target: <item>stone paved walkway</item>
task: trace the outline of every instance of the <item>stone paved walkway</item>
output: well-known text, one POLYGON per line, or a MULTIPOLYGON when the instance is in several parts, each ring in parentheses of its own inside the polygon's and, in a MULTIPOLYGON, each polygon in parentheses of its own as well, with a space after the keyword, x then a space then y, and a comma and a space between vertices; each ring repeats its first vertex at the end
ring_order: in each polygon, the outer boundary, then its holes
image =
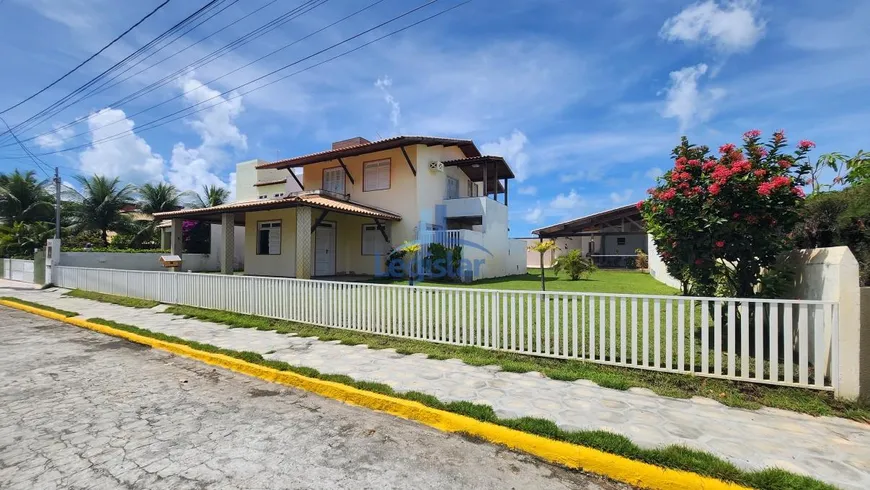
POLYGON ((162 313, 163 305, 153 309, 135 309, 62 296, 62 290, 43 291, 7 290, 0 285, 0 296, 12 296, 80 313, 85 317, 99 317, 229 349, 261 352, 265 357, 316 369, 326 373, 344 374, 357 379, 384 383, 399 391, 418 391, 433 395, 444 401, 464 400, 491 405, 501 417, 535 416, 553 420, 564 429, 602 429, 625 435, 643 447, 678 444, 710 452, 746 469, 775 467, 810 475, 844 488, 870 489, 870 425, 833 417, 816 417, 770 408, 753 411, 727 407, 705 397, 685 400, 662 397, 643 389, 620 391, 603 388, 584 380, 569 382, 552 380, 537 373, 522 374, 502 372, 495 366, 473 367, 456 360, 429 360, 423 355, 402 355, 390 350, 371 350, 363 346, 346 346, 314 339, 248 329, 231 329, 226 326, 162 313))

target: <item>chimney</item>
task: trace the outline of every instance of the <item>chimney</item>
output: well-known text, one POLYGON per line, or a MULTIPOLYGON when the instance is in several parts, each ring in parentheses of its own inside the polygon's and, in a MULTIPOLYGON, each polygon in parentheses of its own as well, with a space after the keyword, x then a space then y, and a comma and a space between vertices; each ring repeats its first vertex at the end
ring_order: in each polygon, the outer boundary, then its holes
POLYGON ((364 138, 360 137, 356 137, 332 143, 332 149, 334 150, 341 149, 353 146, 371 143, 371 142, 364 138))

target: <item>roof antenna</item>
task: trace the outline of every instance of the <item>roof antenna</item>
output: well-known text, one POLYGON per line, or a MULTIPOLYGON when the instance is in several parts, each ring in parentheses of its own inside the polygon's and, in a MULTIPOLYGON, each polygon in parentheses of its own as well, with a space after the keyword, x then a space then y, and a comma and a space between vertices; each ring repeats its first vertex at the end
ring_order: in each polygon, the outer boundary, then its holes
POLYGON ((378 139, 384 139, 377 130, 376 133, 378 137, 378 139))

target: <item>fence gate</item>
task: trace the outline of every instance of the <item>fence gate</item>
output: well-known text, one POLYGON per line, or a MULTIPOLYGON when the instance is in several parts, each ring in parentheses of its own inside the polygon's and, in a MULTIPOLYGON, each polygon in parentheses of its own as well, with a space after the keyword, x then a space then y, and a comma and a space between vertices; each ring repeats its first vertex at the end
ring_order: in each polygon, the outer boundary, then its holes
POLYGON ((45 278, 45 265, 46 255, 44 250, 37 250, 34 255, 34 262, 33 283, 38 284, 44 285, 46 283, 45 278))

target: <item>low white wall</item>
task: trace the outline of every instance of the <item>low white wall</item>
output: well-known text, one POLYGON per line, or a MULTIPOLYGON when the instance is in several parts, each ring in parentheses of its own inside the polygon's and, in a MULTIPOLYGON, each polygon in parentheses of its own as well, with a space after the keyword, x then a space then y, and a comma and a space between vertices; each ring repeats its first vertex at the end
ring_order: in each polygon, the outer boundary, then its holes
MULTIPOLYGON (((167 271, 159 262, 160 255, 167 255, 163 253, 127 253, 105 252, 60 252, 60 266, 135 270, 154 271, 167 271)), ((185 271, 189 270, 198 272, 219 270, 219 257, 215 254, 183 254, 181 270, 185 271)))
POLYGON ((509 239, 508 260, 505 271, 506 275, 519 275, 528 273, 527 272, 526 240, 522 239, 509 239))
POLYGON ((648 234, 648 256, 649 272, 651 276, 660 282, 677 289, 681 289, 681 282, 668 273, 667 268, 658 253, 652 236, 648 234))
POLYGON ((2 258, 0 264, 0 272, 2 272, 2 279, 6 279, 25 282, 34 282, 34 260, 2 258))
POLYGON ((861 289, 859 285, 859 264, 847 246, 794 251, 781 259, 794 266, 795 276, 794 294, 797 299, 838 301, 839 324, 838 341, 834 348, 838 349, 838 368, 839 380, 834 382, 838 389, 837 394, 844 398, 853 399, 870 396, 870 386, 861 384, 861 374, 870 368, 870 353, 866 348, 870 334, 870 328, 862 328, 861 313, 861 289))

